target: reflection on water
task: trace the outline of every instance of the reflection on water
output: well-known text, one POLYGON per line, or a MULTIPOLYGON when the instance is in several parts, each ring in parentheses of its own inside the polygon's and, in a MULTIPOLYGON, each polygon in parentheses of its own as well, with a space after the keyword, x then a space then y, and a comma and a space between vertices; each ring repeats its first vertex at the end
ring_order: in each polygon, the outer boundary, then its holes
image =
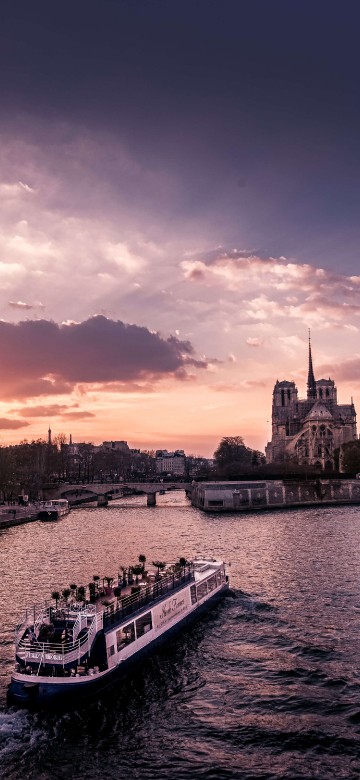
POLYGON ((128 498, 103 508, 78 509, 58 523, 35 523, 0 532, 0 611, 2 628, 0 638, 0 761, 3 779, 46 780, 50 778, 140 778, 144 780, 270 778, 358 778, 360 773, 359 745, 360 725, 360 596, 360 509, 349 507, 243 515, 205 515, 190 507, 182 492, 159 496, 157 508, 146 508, 144 497, 128 498), (87 584, 94 575, 116 574, 120 566, 134 563, 142 552, 150 560, 190 556, 201 551, 224 557, 231 564, 230 571, 233 593, 185 633, 152 656, 141 669, 86 708, 62 714, 30 713, 6 708, 6 689, 13 661, 12 632, 25 607, 72 583, 87 584))

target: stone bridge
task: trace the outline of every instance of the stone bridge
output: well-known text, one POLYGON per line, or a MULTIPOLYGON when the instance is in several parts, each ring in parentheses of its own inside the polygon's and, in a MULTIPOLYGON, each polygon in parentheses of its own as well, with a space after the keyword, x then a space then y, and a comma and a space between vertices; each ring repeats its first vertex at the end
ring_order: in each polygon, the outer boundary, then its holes
POLYGON ((191 494, 192 488, 192 484, 187 482, 141 482, 124 481, 115 483, 98 482, 94 482, 79 484, 64 483, 52 486, 47 486, 43 488, 43 499, 67 498, 71 504, 75 505, 91 501, 96 501, 100 505, 106 505, 109 498, 122 497, 126 489, 147 495, 147 506, 156 506, 156 494, 164 492, 168 490, 185 490, 187 494, 191 494))

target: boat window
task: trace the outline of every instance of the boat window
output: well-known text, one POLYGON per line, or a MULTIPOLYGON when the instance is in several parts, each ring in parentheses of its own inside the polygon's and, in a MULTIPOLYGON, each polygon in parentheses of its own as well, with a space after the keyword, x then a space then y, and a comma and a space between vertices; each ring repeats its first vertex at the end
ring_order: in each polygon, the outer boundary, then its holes
POLYGON ((208 502, 208 506, 223 506, 223 500, 209 500, 208 502))
POLYGON ((206 581, 202 583, 200 583, 197 587, 197 597, 198 599, 202 599, 207 593, 207 583, 206 581))
POLYGON ((108 657, 110 657, 114 655, 115 653, 115 649, 114 645, 111 645, 108 649, 108 657))
POLYGON ((117 646, 118 651, 135 640, 135 631, 134 622, 122 627, 116 632, 117 646))
POLYGON ((136 620, 136 634, 138 638, 152 629, 152 615, 150 610, 149 612, 143 615, 136 620))
POLYGON ((216 579, 215 574, 208 579, 208 591, 211 591, 216 588, 216 579))
POLYGON ((191 600, 191 604, 195 604, 197 600, 196 587, 195 585, 191 585, 190 590, 191 600))
POLYGON ((216 580, 218 586, 221 582, 221 572, 218 570, 216 573, 216 580))

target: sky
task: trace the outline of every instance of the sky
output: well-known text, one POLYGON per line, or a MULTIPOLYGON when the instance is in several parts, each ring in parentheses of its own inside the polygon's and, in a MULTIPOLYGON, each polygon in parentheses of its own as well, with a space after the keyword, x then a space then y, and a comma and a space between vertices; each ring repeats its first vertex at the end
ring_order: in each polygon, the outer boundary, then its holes
POLYGON ((184 449, 187 453, 211 457, 222 436, 241 435, 249 446, 263 450, 271 435, 272 390, 276 379, 295 380, 301 398, 306 395, 308 331, 311 327, 315 379, 332 376, 337 386, 339 402, 360 404, 360 198, 360 69, 358 53, 359 2, 264 0, 36 0, 12 0, 0 13, 0 445, 47 436, 48 429, 79 441, 127 440, 130 447, 184 449))

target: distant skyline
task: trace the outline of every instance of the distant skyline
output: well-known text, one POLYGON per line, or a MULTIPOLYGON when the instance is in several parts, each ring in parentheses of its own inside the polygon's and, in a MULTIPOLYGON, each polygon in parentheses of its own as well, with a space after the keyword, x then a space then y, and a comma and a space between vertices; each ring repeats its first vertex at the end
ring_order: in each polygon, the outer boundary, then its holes
POLYGON ((82 0, 57 2, 15 0, 0 13, 0 252, 1 352, 0 445, 35 438, 63 432, 77 441, 128 440, 130 447, 174 449, 211 457, 222 435, 242 435, 248 445, 263 451, 270 437, 272 391, 276 379, 295 380, 301 397, 306 395, 308 330, 311 326, 315 379, 331 376, 337 385, 339 403, 360 403, 359 147, 360 123, 358 50, 359 6, 354 2, 290 3, 284 0, 180 0, 82 0))

